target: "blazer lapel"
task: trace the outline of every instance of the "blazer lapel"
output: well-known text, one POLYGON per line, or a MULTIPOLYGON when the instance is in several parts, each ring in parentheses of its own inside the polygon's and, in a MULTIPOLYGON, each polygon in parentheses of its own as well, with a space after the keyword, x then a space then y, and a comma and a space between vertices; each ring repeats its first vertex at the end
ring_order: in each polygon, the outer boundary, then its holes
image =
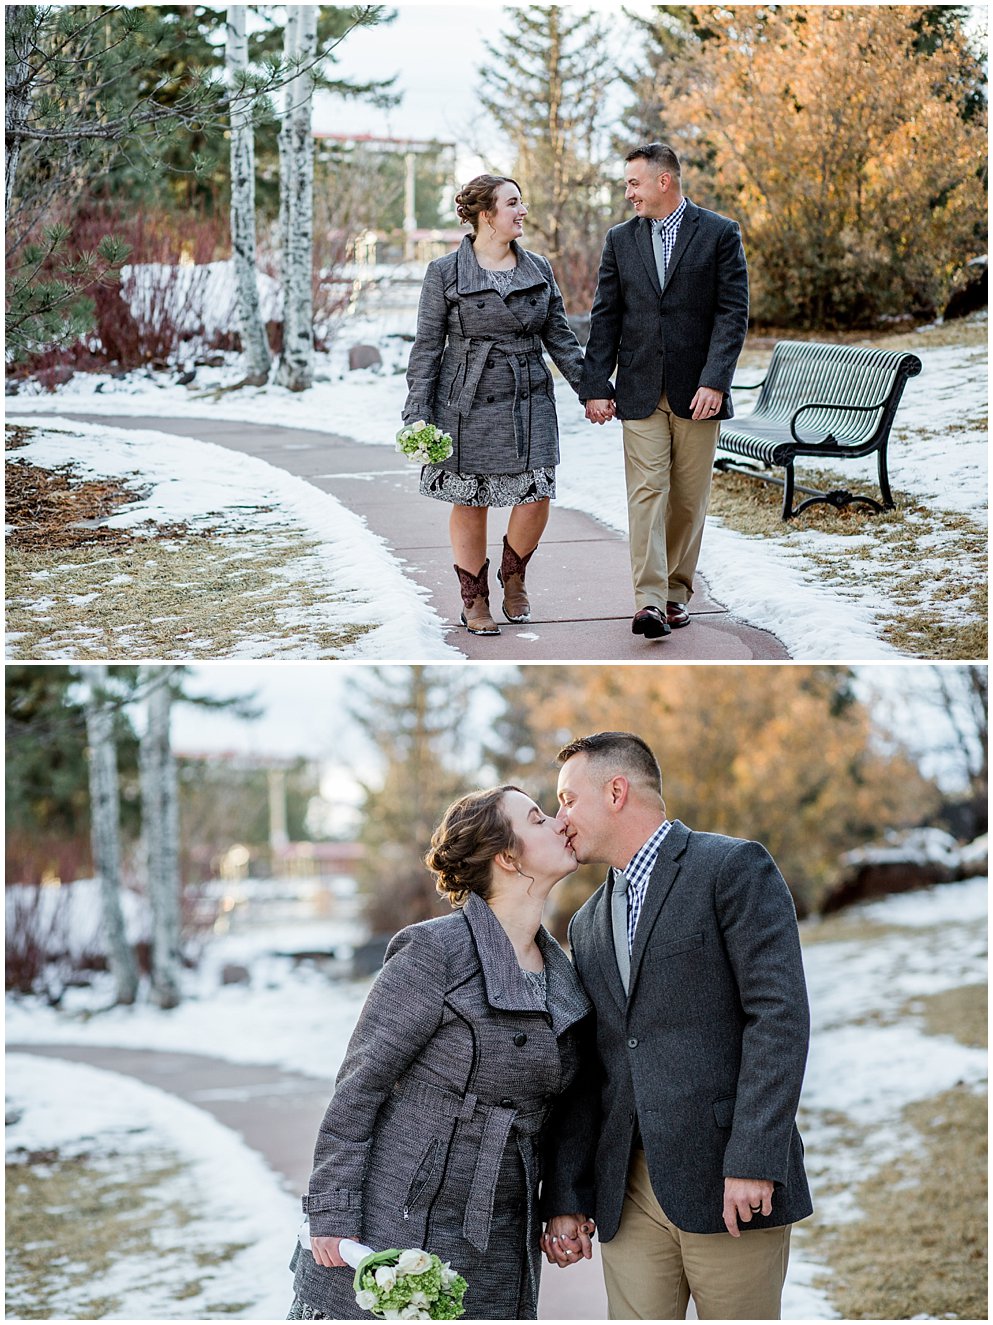
POLYGON ((627 997, 618 968, 614 947, 611 914, 611 876, 607 878, 601 890, 593 920, 594 951, 604 979, 609 991, 621 1010, 626 1006, 627 997))
MULTIPOLYGON (((655 255, 651 221, 647 218, 640 217, 636 219, 635 238, 637 247, 656 293, 661 292, 655 255)), ((684 230, 681 223, 680 234, 684 230)))
POLYGON ((692 241, 696 234, 699 221, 699 208, 687 199, 686 210, 680 223, 674 248, 666 270, 666 279, 663 294, 670 283, 674 272, 683 254, 692 241))
POLYGON ((689 831, 678 819, 669 831, 661 847, 646 891, 636 929, 632 954, 629 987, 629 998, 634 996, 643 956, 655 925, 681 866, 681 857, 688 843, 689 831))

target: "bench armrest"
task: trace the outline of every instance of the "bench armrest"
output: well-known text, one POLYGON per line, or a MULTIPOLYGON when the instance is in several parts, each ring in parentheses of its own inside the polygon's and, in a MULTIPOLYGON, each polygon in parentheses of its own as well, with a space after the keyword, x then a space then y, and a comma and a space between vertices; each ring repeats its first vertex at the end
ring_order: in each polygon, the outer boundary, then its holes
POLYGON ((791 434, 796 442, 804 445, 804 440, 797 435, 796 425, 800 415, 807 411, 819 409, 830 409, 839 411, 858 412, 869 412, 883 408, 888 404, 889 396, 882 401, 869 405, 859 405, 824 402, 817 402, 806 404, 798 408, 791 418, 790 425, 791 434))
POLYGON ((765 383, 766 378, 756 384, 752 384, 748 385, 735 382, 732 381, 731 390, 752 390, 761 388, 765 383))

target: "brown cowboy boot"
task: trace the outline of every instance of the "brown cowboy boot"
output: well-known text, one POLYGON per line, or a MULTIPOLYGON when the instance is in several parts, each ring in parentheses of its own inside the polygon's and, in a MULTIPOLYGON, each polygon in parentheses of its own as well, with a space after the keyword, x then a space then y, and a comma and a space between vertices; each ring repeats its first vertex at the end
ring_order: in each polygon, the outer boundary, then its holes
POLYGON ((515 624, 530 621, 530 606, 525 586, 525 572, 527 565, 536 549, 532 549, 524 558, 520 557, 504 535, 502 562, 497 578, 504 589, 502 609, 507 620, 515 624))
POLYGON ((454 567, 460 582, 461 595, 464 607, 461 617, 462 622, 470 633, 484 635, 497 635, 501 633, 490 612, 489 604, 488 581, 489 560, 487 558, 477 575, 473 575, 456 565, 454 567))

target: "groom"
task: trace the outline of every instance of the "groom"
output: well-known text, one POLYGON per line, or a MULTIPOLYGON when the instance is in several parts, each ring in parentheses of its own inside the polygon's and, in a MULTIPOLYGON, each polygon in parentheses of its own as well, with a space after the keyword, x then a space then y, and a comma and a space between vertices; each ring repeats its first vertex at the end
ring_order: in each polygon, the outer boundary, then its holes
POLYGON ((747 332, 749 279, 737 223, 696 205, 682 194, 679 161, 671 147, 655 142, 630 151, 625 162, 625 196, 637 214, 608 232, 604 245, 579 391, 591 422, 603 423, 615 413, 622 419, 631 562, 636 610, 631 630, 648 638, 659 638, 691 622, 687 611, 704 530, 720 420, 732 417, 730 384, 747 332), (617 367, 616 390, 608 379, 617 367))
POLYGON ((658 762, 644 741, 629 732, 603 732, 570 742, 560 753, 559 804, 578 861, 609 864, 608 879, 571 921, 569 936, 575 967, 596 1011, 596 1043, 579 1094, 563 1106, 550 1137, 541 1206, 548 1223, 542 1244, 549 1260, 565 1266, 590 1253, 588 1214, 599 1227, 610 1319, 683 1319, 691 1294, 700 1319, 779 1319, 792 1223, 812 1213, 796 1116, 808 1044, 809 1016, 794 905, 769 852, 755 842, 695 831, 666 817, 658 762))

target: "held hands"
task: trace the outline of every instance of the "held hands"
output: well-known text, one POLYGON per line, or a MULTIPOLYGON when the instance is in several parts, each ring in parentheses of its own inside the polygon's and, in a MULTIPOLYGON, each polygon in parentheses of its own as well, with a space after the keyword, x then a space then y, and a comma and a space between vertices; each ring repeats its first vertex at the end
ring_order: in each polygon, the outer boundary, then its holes
POLYGON ((772 1200, 774 1185, 771 1181, 765 1180, 741 1179, 727 1177, 725 1181, 723 1219, 728 1232, 734 1237, 741 1237, 738 1225, 739 1218, 744 1223, 749 1223, 753 1216, 760 1213, 767 1216, 772 1213, 772 1200))
POLYGON ((547 1261, 562 1268, 577 1263, 580 1258, 590 1259, 592 1255, 591 1237, 595 1232, 595 1222, 579 1212, 573 1215, 558 1215, 548 1221, 541 1242, 547 1261))
POLYGON ((347 1264, 339 1253, 339 1245, 343 1237, 354 1237, 358 1235, 344 1235, 340 1236, 311 1237, 310 1241, 312 1254, 316 1263, 329 1268, 345 1267, 347 1264))
POLYGON ((586 417, 591 423, 602 424, 616 417, 616 409, 613 399, 593 399, 586 402, 586 417))

